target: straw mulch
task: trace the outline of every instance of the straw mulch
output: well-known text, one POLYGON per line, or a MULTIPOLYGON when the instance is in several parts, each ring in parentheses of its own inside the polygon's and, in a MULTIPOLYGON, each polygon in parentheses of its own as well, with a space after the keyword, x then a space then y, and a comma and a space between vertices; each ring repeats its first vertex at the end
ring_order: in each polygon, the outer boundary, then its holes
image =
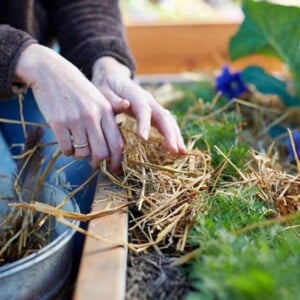
MULTIPOLYGON (((57 152, 50 164, 36 182, 31 181, 39 175, 31 176, 19 176, 27 173, 31 165, 36 175, 40 166, 39 147, 38 142, 23 154, 23 166, 16 179, 15 184, 16 197, 12 202, 18 202, 11 206, 14 217, 9 216, 5 221, 1 220, 0 263, 4 264, 7 259, 3 259, 4 252, 11 258, 16 259, 34 251, 44 245, 48 237, 44 234, 38 235, 38 242, 33 247, 27 240, 28 235, 45 224, 45 217, 40 219, 34 218, 32 214, 38 212, 48 216, 54 216, 57 221, 72 227, 73 229, 100 240, 104 240, 109 243, 120 244, 117 240, 108 240, 98 235, 87 232, 71 224, 68 219, 86 221, 122 210, 129 204, 130 221, 130 243, 126 244, 130 249, 141 252, 153 246, 158 253, 167 252, 175 253, 185 251, 189 232, 195 218, 201 212, 205 213, 209 211, 205 200, 208 194, 219 192, 231 185, 250 186, 256 186, 258 198, 273 205, 275 217, 285 217, 299 210, 300 164, 297 160, 297 168, 291 165, 287 169, 285 164, 280 163, 280 155, 277 148, 264 149, 264 153, 252 151, 252 157, 242 170, 238 169, 224 153, 218 152, 224 157, 223 166, 230 164, 237 169, 238 177, 233 181, 220 181, 218 177, 220 173, 211 166, 210 148, 205 152, 193 149, 196 141, 200 136, 194 138, 188 144, 188 153, 184 155, 172 155, 165 150, 163 137, 153 128, 148 142, 140 140, 135 133, 134 123, 129 119, 120 126, 125 142, 123 169, 122 175, 114 176, 107 171, 105 161, 100 168, 113 182, 127 191, 128 195, 124 201, 119 207, 87 215, 65 212, 61 208, 75 193, 86 185, 98 172, 94 172, 93 176, 67 196, 59 207, 54 207, 36 201, 34 197, 40 189, 52 164, 61 153, 57 152), (6 249, 13 244, 18 245, 15 251, 16 256, 6 249), (19 228, 15 228, 10 224, 21 224, 22 236, 19 228), (27 184, 23 182, 23 178, 27 178, 27 184), (36 162, 29 165, 29 161, 36 162), (31 190, 31 197, 27 192, 31 190), (23 218, 17 220, 16 216, 23 218), (36 186, 33 192, 32 186, 36 186), (30 223, 34 227, 28 227, 30 223)), ((265 109, 256 105, 252 109, 256 113, 265 109)), ((213 114, 206 118, 208 122, 217 115, 213 114)), ((235 103, 241 107, 245 103, 239 100, 235 103)))
MULTIPOLYGON (((149 141, 145 142, 136 137, 134 125, 126 123, 121 126, 125 142, 123 169, 122 177, 114 177, 104 169, 103 170, 115 183, 128 191, 128 198, 136 204, 130 208, 131 220, 131 243, 135 245, 134 249, 140 252, 152 246, 160 253, 167 248, 173 253, 186 250, 186 243, 189 231, 196 215, 201 212, 206 213, 210 210, 206 204, 205 197, 211 193, 222 192, 231 185, 243 187, 256 187, 256 198, 268 202, 273 212, 269 214, 275 218, 275 222, 284 222, 286 217, 297 212, 300 206, 299 186, 300 180, 300 163, 296 161, 297 169, 294 164, 287 163, 282 155, 282 149, 271 143, 269 138, 260 141, 261 152, 249 149, 251 156, 248 162, 242 169, 238 169, 224 153, 216 145, 214 146, 224 159, 221 169, 230 163, 237 171, 238 177, 233 181, 220 180, 218 170, 213 169, 211 165, 210 148, 205 153, 198 150, 192 150, 197 137, 189 143, 187 156, 173 156, 165 150, 162 137, 153 129, 149 141)), ((269 113, 268 121, 270 125, 278 116, 278 111, 269 111, 267 107, 256 104, 252 109, 254 114, 269 113)), ((239 110, 245 102, 238 100, 237 103, 239 110)), ((247 131, 245 135, 241 134, 241 138, 247 137, 247 131)), ((294 143, 290 133, 290 140, 294 143)))
POLYGON ((48 217, 33 211, 14 206, 10 206, 13 202, 22 203, 29 203, 35 200, 40 190, 39 178, 40 168, 42 161, 42 157, 40 149, 37 145, 42 135, 42 131, 38 129, 29 133, 23 154, 18 165, 18 173, 12 184, 14 195, 10 198, 0 198, 2 208, 8 207, 2 213, 0 220, 0 266, 24 257, 39 250, 47 244, 51 235, 50 225, 48 217))
POLYGON ((284 169, 282 165, 272 162, 272 159, 267 157, 262 156, 257 153, 253 153, 254 163, 249 169, 249 175, 245 176, 245 181, 239 184, 245 184, 257 186, 259 191, 257 196, 262 200, 272 204, 278 216, 285 216, 296 213, 300 208, 300 173, 289 174, 286 169, 284 169))
MULTIPOLYGON (((164 150, 162 138, 154 131, 148 143, 140 141, 134 134, 134 130, 124 125, 122 131, 126 142, 123 167, 124 177, 122 181, 112 177, 115 182, 128 190, 129 198, 135 200, 135 206, 130 207, 131 219, 131 225, 129 238, 131 243, 135 243, 137 251, 148 250, 140 253, 129 252, 128 258, 126 299, 183 299, 192 289, 187 274, 183 273, 180 265, 184 264, 194 256, 192 249, 186 246, 186 239, 195 216, 199 213, 209 213, 209 208, 205 200, 208 194, 228 192, 231 185, 243 187, 256 187, 257 199, 268 202, 273 209, 269 211, 270 221, 249 225, 235 233, 241 234, 260 226, 267 226, 277 222, 284 222, 299 209, 300 204, 299 197, 300 178, 292 165, 287 173, 285 166, 279 162, 278 150, 271 147, 264 154, 251 150, 251 157, 247 165, 241 170, 234 166, 230 159, 220 151, 219 154, 225 157, 220 169, 224 168, 227 164, 231 164, 236 168, 238 175, 235 181, 218 180, 218 170, 212 168, 209 152, 191 151, 185 156, 172 156, 164 150), (146 249, 150 246, 154 246, 154 250, 146 249), (175 257, 183 253, 188 253, 182 256, 175 257), (177 172, 185 169, 185 173, 177 172), (176 243, 176 247, 172 247, 172 243, 176 243)), ((189 143, 189 149, 193 148, 193 143, 189 143)))
POLYGON ((142 251, 151 246, 157 246, 161 249, 175 247, 177 251, 183 251, 185 248, 189 230, 196 215, 200 212, 206 209, 199 199, 201 192, 207 190, 212 172, 209 155, 197 150, 190 150, 194 147, 192 141, 188 146, 189 150, 187 155, 172 155, 165 150, 163 139, 159 133, 153 129, 150 137, 147 142, 140 140, 136 135, 132 123, 128 122, 121 127, 125 142, 123 169, 123 176, 115 177, 107 173, 105 167, 103 170, 111 179, 115 183, 128 191, 128 198, 136 204, 130 210, 132 222, 130 228, 132 232, 132 238, 131 243, 134 244, 137 251, 142 251))

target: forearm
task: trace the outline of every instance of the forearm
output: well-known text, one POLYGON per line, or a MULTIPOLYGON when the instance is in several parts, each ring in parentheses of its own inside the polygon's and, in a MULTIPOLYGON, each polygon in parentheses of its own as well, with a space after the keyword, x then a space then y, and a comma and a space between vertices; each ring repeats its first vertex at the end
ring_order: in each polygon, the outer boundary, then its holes
POLYGON ((36 43, 36 42, 31 36, 24 32, 20 30, 15 29, 7 25, 0 25, 0 98, 4 99, 8 99, 14 96, 23 90, 18 90, 14 84, 16 78, 15 74, 15 70, 21 54, 29 45, 36 43))
POLYGON ((89 77, 91 77, 91 68, 95 61, 100 57, 105 56, 109 56, 113 57, 120 62, 125 65, 133 72, 134 68, 134 63, 128 48, 117 0, 105 0, 101 1, 97 0, 72 1, 68 0, 57 0, 52 1, 51 14, 53 21, 61 47, 62 55, 71 61, 89 77))

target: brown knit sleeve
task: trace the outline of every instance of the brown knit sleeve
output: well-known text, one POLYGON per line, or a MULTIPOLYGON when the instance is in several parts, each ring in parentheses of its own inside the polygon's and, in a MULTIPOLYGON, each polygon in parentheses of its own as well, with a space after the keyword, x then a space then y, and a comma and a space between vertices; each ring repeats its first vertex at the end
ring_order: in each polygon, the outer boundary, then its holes
POLYGON ((9 99, 15 96, 20 93, 24 90, 25 86, 15 85, 13 83, 15 68, 19 59, 20 55, 25 48, 31 44, 36 42, 30 35, 23 31, 15 29, 8 25, 0 25, 0 99, 9 99))
POLYGON ((54 24, 61 49, 61 54, 77 66, 87 77, 91 77, 91 68, 95 60, 102 56, 112 56, 130 68, 133 73, 134 69, 134 62, 129 50, 126 39, 119 9, 118 0, 52 0, 51 12, 52 20, 54 24))

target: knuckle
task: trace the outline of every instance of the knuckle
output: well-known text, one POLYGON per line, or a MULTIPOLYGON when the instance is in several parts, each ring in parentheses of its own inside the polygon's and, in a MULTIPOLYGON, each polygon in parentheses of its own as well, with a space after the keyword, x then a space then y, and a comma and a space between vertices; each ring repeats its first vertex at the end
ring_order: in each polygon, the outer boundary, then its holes
POLYGON ((107 151, 103 151, 101 152, 94 152, 92 156, 93 161, 101 162, 102 161, 109 158, 109 152, 107 151))
POLYGON ((95 123, 95 120, 96 118, 94 114, 86 112, 84 112, 81 117, 83 121, 89 124, 91 124, 95 123))
POLYGON ((99 85, 98 88, 100 92, 101 92, 103 96, 107 98, 109 96, 110 92, 110 90, 108 86, 103 84, 101 85, 99 85))
POLYGON ((69 124, 69 126, 73 127, 78 124, 81 120, 82 119, 78 116, 70 116, 66 121, 67 124, 69 124))
POLYGON ((71 156, 73 154, 73 150, 70 146, 69 148, 61 148, 62 154, 66 156, 71 156))
POLYGON ((128 90, 130 92, 132 89, 132 84, 127 82, 123 82, 122 80, 115 80, 115 86, 117 91, 118 91, 122 94, 127 94, 128 90))
POLYGON ((108 102, 104 102, 103 105, 102 109, 104 113, 111 114, 113 113, 112 107, 108 102))
POLYGON ((152 101, 155 101, 154 97, 152 95, 149 91, 143 90, 144 95, 149 99, 152 101))
POLYGON ((142 103, 144 104, 140 105, 140 110, 143 111, 143 112, 148 114, 151 113, 152 109, 147 103, 142 103))
POLYGON ((114 90, 120 92, 122 91, 123 86, 120 81, 120 80, 117 79, 111 76, 109 76, 108 78, 107 76, 107 81, 109 86, 114 90))
POLYGON ((53 118, 50 120, 48 120, 48 124, 52 127, 50 128, 56 128, 67 127, 70 122, 70 118, 68 117, 64 117, 66 118, 53 118))
POLYGON ((52 120, 48 120, 48 123, 50 126, 54 131, 64 126, 65 122, 63 120, 57 119, 50 119, 52 120))
POLYGON ((102 111, 103 116, 108 117, 113 114, 112 108, 108 106, 105 106, 102 111))

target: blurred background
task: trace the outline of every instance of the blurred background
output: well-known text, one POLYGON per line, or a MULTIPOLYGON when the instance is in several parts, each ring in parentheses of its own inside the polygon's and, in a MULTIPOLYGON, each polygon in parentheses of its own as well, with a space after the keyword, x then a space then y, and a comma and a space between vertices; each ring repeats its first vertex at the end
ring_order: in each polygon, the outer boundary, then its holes
MULTIPOLYGON (((137 63, 137 74, 171 74, 185 72, 205 72, 219 69, 225 64, 230 63, 235 70, 254 63, 266 68, 271 71, 278 70, 281 66, 277 60, 270 58, 255 56, 233 62, 229 61, 227 51, 229 41, 231 37, 237 30, 243 18, 241 6, 241 1, 234 0, 125 0, 120 0, 123 17, 126 27, 129 44, 137 63)), ((273 1, 299 5, 300 0, 271 0, 273 1)))
POLYGON ((149 0, 141 0, 137 1, 133 0, 122 0, 121 3, 124 14, 124 19, 127 24, 134 24, 138 23, 145 24, 165 23, 188 22, 209 22, 209 23, 226 21, 231 22, 240 21, 242 15, 239 6, 239 1, 229 0, 149 0))

